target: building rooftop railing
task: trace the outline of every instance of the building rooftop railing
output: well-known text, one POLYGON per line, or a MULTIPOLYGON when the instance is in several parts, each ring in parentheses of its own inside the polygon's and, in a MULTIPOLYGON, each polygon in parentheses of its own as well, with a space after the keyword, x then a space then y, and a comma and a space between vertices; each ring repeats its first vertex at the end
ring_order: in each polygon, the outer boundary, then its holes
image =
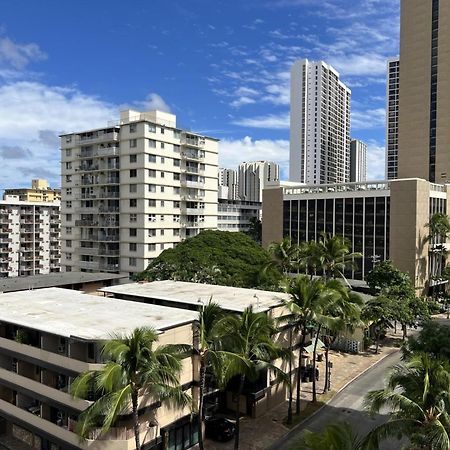
POLYGON ((304 185, 284 187, 284 195, 315 194, 339 192, 371 191, 388 190, 390 189, 390 181, 368 181, 366 182, 361 182, 343 183, 331 184, 309 185, 304 185))

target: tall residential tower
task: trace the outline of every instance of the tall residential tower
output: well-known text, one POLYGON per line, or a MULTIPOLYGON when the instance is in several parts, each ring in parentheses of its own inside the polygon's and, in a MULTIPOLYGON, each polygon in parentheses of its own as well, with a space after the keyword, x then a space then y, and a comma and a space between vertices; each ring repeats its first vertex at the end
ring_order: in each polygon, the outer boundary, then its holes
POLYGON ((279 172, 279 165, 273 162, 263 161, 256 161, 254 162, 245 162, 240 164, 238 168, 238 189, 239 199, 252 202, 262 202, 262 190, 278 184, 280 179, 279 172))
POLYGON ((450 182, 450 6, 450 2, 446 0, 402 0, 401 5, 400 70, 399 127, 398 172, 399 178, 417 177, 438 183, 450 182))
POLYGON ((295 62, 291 70, 291 101, 290 130, 290 181, 312 184, 349 182, 350 177, 350 103, 351 91, 339 78, 339 74, 334 68, 322 61, 315 62, 304 59, 295 62))
POLYGON ((366 181, 367 177, 367 145, 363 142, 356 139, 352 139, 350 146, 350 182, 357 182, 366 181))

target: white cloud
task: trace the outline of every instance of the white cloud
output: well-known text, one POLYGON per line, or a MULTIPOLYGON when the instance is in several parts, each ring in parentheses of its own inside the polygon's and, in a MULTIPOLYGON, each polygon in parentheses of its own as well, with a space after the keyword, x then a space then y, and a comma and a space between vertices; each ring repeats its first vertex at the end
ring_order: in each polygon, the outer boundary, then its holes
POLYGON ((253 128, 281 129, 289 129, 289 113, 283 113, 278 115, 274 114, 270 114, 265 116, 259 116, 251 118, 245 118, 235 119, 232 123, 236 125, 253 128))
POLYGON ((0 66, 9 67, 18 70, 24 69, 30 62, 42 60, 47 58, 47 55, 40 49, 38 45, 34 43, 22 44, 15 43, 7 37, 0 37, 0 66))
POLYGON ((242 106, 255 103, 255 100, 252 98, 245 96, 241 96, 230 103, 231 106, 237 108, 241 107, 242 106))
POLYGON ((343 75, 348 76, 382 75, 386 73, 386 56, 375 53, 364 54, 344 54, 340 56, 331 56, 328 61, 335 68, 343 75))
POLYGON ((381 145, 375 141, 370 141, 366 144, 368 145, 367 160, 367 180, 381 180, 385 179, 385 147, 381 145))
POLYGON ((370 109, 363 111, 351 111, 351 128, 355 130, 360 130, 380 128, 385 128, 385 122, 386 112, 384 108, 378 108, 374 109, 370 109))
POLYGON ((161 96, 155 93, 150 93, 143 102, 136 102, 135 104, 140 108, 145 111, 157 110, 165 112, 171 112, 171 109, 163 99, 161 96))
POLYGON ((289 141, 285 140, 270 140, 266 139, 258 140, 253 140, 251 136, 247 136, 242 139, 224 139, 220 141, 219 160, 220 167, 235 168, 241 163, 245 161, 266 160, 278 163, 282 169, 282 173, 287 174, 289 155, 289 141))

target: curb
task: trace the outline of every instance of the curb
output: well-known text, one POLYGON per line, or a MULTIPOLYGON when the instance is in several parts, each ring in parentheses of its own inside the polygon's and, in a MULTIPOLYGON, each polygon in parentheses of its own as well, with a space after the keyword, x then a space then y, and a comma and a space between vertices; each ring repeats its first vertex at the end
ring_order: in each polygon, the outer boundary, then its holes
POLYGON ((392 352, 385 355, 377 361, 372 364, 365 369, 346 383, 325 403, 318 409, 298 423, 279 439, 266 448, 265 450, 279 450, 299 429, 312 419, 326 406, 342 392, 346 388, 352 383, 362 376, 368 371, 383 361, 387 358, 399 352, 401 349, 397 349, 392 352))

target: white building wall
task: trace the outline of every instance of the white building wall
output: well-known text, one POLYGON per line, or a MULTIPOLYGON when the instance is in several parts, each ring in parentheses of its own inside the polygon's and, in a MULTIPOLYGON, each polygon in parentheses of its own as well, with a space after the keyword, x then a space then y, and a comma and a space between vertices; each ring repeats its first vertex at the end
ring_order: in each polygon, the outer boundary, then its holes
POLYGON ((257 161, 255 162, 245 162, 239 165, 238 172, 238 189, 239 199, 254 202, 262 202, 262 191, 268 187, 278 185, 280 178, 279 167, 275 162, 261 161, 257 161))
POLYGON ((222 198, 230 200, 234 200, 238 199, 238 174, 236 170, 224 168, 219 168, 219 198, 222 198), (220 189, 220 187, 225 188, 227 189, 220 189))
POLYGON ((355 182, 366 181, 367 177, 367 146, 364 142, 355 139, 351 141, 350 151, 351 155, 350 181, 355 182))

